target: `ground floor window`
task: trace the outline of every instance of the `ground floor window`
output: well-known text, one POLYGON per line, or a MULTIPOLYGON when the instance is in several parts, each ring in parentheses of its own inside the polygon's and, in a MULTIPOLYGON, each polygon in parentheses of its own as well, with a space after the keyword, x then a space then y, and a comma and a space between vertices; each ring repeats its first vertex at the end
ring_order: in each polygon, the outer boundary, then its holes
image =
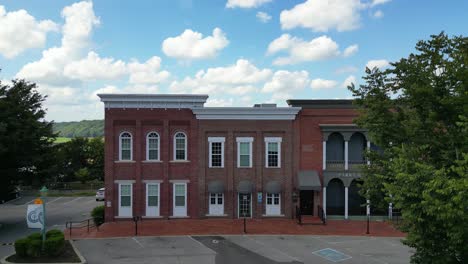
POLYGON ((159 202, 160 192, 159 183, 147 183, 146 188, 147 197, 146 202, 147 200, 146 207, 146 216, 159 216, 160 214, 160 209, 159 202))
POLYGON ((174 186, 173 195, 173 216, 187 216, 187 183, 174 183, 173 186, 174 186))
POLYGON ((212 215, 223 215, 224 213, 224 197, 223 193, 210 193, 209 196, 209 214, 212 215))
POLYGON ((281 213, 281 208, 280 195, 278 192, 277 194, 267 193, 266 196, 266 215, 280 215, 281 213))
POLYGON ((130 184, 124 183, 126 184, 121 183, 120 185, 119 183, 119 216, 124 217, 131 217, 132 215, 132 184, 130 184))
POLYGON ((251 198, 251 194, 239 194, 238 198, 238 206, 239 212, 238 216, 243 218, 246 217, 252 217, 251 213, 252 209, 251 198))

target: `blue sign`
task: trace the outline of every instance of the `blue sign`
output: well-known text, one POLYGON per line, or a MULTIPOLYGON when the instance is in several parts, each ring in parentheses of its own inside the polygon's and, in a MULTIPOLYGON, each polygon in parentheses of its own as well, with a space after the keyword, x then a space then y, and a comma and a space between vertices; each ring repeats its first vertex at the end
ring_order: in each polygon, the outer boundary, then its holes
POLYGON ((257 200, 260 205, 262 202, 262 192, 258 192, 257 195, 257 200))

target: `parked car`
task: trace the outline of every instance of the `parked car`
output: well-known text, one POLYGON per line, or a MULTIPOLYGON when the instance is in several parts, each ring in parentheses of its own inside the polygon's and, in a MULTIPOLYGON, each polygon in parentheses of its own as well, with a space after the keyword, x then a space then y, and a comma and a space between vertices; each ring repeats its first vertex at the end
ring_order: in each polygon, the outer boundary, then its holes
POLYGON ((100 188, 96 193, 96 201, 104 201, 105 199, 105 188, 100 188))
POLYGON ((20 197, 20 193, 18 189, 16 189, 6 194, 0 194, 0 204, 2 204, 11 200, 13 200, 20 197))

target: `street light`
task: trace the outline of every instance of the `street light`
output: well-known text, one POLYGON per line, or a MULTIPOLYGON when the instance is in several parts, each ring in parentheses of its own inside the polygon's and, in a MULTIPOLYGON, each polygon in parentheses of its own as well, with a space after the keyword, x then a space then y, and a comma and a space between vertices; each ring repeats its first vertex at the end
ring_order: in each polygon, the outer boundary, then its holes
POLYGON ((46 212, 45 197, 47 197, 48 191, 49 190, 45 187, 47 186, 43 186, 41 190, 40 189, 41 198, 43 201, 42 206, 43 204, 43 212, 42 216, 43 220, 42 235, 42 248, 44 251, 44 247, 46 238, 46 212))

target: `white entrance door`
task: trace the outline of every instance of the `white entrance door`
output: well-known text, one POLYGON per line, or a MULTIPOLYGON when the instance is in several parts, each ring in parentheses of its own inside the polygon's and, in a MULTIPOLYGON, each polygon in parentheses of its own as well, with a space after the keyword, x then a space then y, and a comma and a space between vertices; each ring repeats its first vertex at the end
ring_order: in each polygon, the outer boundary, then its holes
POLYGON ((223 215, 224 213, 224 200, 223 193, 210 193, 209 202, 209 214, 212 215, 223 215))
POLYGON ((146 203, 146 216, 155 217, 160 215, 159 202, 160 193, 159 184, 157 183, 148 183, 146 187, 146 192, 147 196, 146 203))
POLYGON ((280 215, 281 213, 281 207, 280 198, 280 194, 273 194, 267 193, 266 200, 266 215, 280 215))
POLYGON ((174 183, 173 185, 174 187, 173 194, 173 216, 179 216, 184 217, 182 216, 187 216, 187 184, 185 183, 174 183))
POLYGON ((248 218, 252 217, 251 213, 252 209, 251 198, 251 194, 243 194, 239 193, 238 206, 238 217, 241 218, 248 218))
POLYGON ((119 184, 119 216, 122 217, 132 217, 132 184, 119 184))

